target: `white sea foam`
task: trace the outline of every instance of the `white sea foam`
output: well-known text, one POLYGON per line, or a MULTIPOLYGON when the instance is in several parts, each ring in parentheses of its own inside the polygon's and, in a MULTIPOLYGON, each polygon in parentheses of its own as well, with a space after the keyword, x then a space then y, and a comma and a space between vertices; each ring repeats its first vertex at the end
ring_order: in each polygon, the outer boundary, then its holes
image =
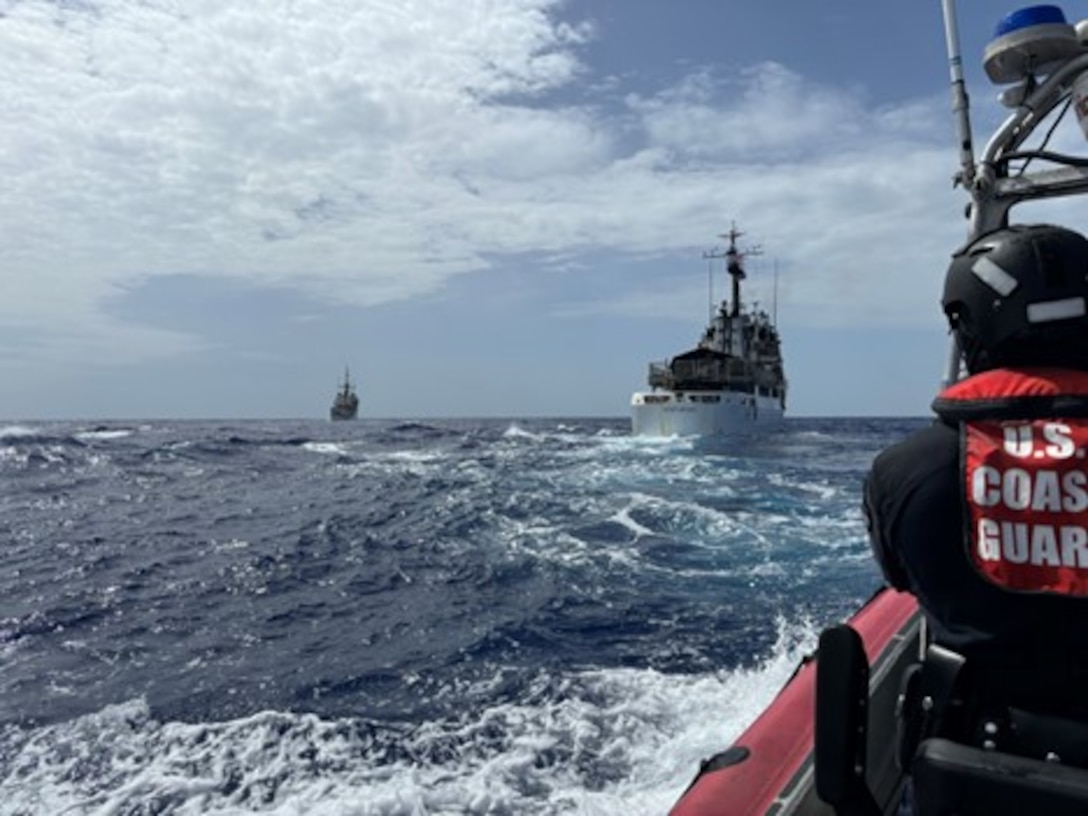
POLYGON ((235 550, 243 550, 249 548, 251 545, 249 541, 236 538, 232 538, 225 541, 220 541, 213 539, 210 542, 214 551, 219 552, 225 552, 235 550))
POLYGON ((390 462, 401 462, 413 464, 425 464, 440 463, 446 460, 446 456, 440 452, 416 450, 406 450, 385 453, 374 457, 378 461, 384 460, 390 462))
POLYGON ((629 506, 616 511, 608 519, 617 523, 631 531, 634 539, 653 534, 653 530, 637 522, 630 517, 631 507, 629 506))
POLYGON ((0 427, 0 440, 7 439, 17 439, 23 437, 27 437, 34 436, 40 433, 40 429, 36 429, 31 427, 18 425, 11 425, 9 426, 0 427))
POLYGON ((97 440, 109 440, 127 437, 132 435, 133 431, 130 429, 103 429, 97 430, 80 431, 74 434, 74 437, 82 441, 97 440))
POLYGON ((531 432, 516 424, 511 424, 503 433, 503 437, 508 438, 522 438, 536 441, 545 438, 546 434, 531 432))
POLYGON ((303 449, 320 454, 340 456, 347 454, 347 449, 341 444, 329 442, 315 442, 311 441, 303 443, 303 449))
POLYGON ((528 701, 497 704, 464 719, 412 727, 321 719, 314 715, 267 712, 223 723, 156 722, 145 701, 134 700, 67 723, 32 730, 6 760, 0 784, 0 812, 90 814, 155 811, 170 814, 356 814, 360 816, 411 816, 424 813, 614 814, 665 813, 694 776, 701 760, 726 748, 761 711, 815 643, 815 629, 804 621, 780 625, 774 649, 752 668, 696 675, 668 675, 653 670, 611 669, 572 673, 559 682, 542 675, 528 701))

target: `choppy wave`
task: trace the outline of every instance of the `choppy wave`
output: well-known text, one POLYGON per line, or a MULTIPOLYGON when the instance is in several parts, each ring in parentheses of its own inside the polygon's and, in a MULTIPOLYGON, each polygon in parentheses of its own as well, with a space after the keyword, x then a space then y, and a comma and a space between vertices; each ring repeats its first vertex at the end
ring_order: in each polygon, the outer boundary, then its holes
MULTIPOLYGON (((233 720, 196 723, 156 721, 145 699, 130 700, 69 721, 30 731, 9 726, 1 732, 5 813, 321 813, 333 814, 665 812, 693 775, 700 759, 731 741, 788 677, 816 639, 811 623, 791 629, 781 624, 779 640, 764 661, 748 669, 692 675, 671 675, 652 670, 601 669, 557 675, 539 672, 518 699, 491 703, 456 717, 419 723, 383 722, 358 718, 326 719, 313 714, 263 711, 233 720)), ((485 683, 472 694, 483 699, 495 695, 491 683, 485 683)))
POLYGON ((876 450, 911 429, 911 421, 797 421, 772 441, 711 446, 692 440, 633 440, 622 423, 598 420, 460 422, 28 424, 0 429, 0 527, 8 544, 0 574, 0 814, 177 814, 664 813, 694 776, 700 760, 728 745, 795 669, 823 624, 851 612, 879 583, 865 543, 858 503, 861 477, 876 450))

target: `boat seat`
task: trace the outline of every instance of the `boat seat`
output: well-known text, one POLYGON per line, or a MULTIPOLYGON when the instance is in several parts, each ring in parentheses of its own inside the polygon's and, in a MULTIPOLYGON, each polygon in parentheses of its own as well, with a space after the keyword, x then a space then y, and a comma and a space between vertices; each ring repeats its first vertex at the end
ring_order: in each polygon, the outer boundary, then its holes
POLYGON ((1018 814, 1045 814, 1049 816, 1083 816, 1088 813, 1088 770, 1052 762, 973 747, 935 736, 924 740, 919 745, 912 764, 914 812, 918 816, 958 816, 1018 814))

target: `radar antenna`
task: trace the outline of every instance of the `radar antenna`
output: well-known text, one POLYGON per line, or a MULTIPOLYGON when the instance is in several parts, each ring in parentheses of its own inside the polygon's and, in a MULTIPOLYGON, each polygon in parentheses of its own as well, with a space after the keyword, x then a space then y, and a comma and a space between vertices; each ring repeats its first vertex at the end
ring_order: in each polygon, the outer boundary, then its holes
POLYGON ((742 250, 738 248, 737 241, 744 233, 737 229, 735 222, 732 222, 729 232, 718 236, 729 241, 728 247, 725 251, 713 250, 704 253, 703 257, 710 259, 724 258, 726 262, 726 270, 732 279, 731 284, 732 297, 730 312, 730 316, 735 317, 739 315, 741 306, 740 291, 740 281, 746 277, 744 269, 744 261, 749 256, 757 256, 762 254, 762 249, 759 245, 749 247, 742 250))

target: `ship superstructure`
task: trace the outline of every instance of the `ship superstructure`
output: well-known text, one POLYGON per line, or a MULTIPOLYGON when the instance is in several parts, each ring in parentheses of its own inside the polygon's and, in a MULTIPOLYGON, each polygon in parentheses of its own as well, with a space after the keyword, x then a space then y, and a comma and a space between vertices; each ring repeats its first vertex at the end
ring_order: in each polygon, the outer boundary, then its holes
POLYGON ((651 391, 635 393, 632 398, 632 434, 642 436, 704 435, 729 434, 777 425, 783 420, 786 403, 787 382, 785 378, 780 336, 772 317, 762 310, 744 305, 741 296, 741 282, 747 277, 744 266, 745 252, 738 247, 737 240, 742 234, 734 224, 726 235, 729 247, 722 253, 707 256, 724 259, 730 281, 731 299, 719 303, 697 346, 666 361, 650 363, 648 380, 651 391))

